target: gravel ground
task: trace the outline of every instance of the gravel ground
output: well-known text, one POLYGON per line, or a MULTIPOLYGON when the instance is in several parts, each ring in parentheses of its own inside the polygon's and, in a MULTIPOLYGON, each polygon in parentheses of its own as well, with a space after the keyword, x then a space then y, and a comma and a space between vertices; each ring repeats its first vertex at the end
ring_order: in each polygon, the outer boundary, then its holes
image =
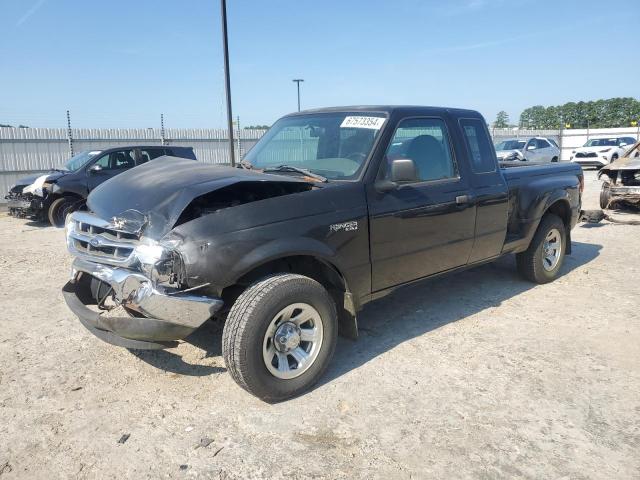
MULTIPOLYGON (((640 253, 638 246, 640 227, 607 223, 578 226, 573 233, 574 253, 566 260, 561 278, 552 284, 538 287, 517 277, 513 257, 453 276, 404 289, 367 307, 360 315, 361 339, 355 343, 341 339, 333 363, 319 386, 304 396, 278 405, 266 405, 238 388, 227 373, 220 352, 221 325, 209 324, 173 351, 135 353, 103 343, 89 334, 66 308, 59 290, 68 276, 70 258, 63 247, 63 231, 1 215, 0 228, 0 479, 18 478, 326 478, 640 478, 640 325, 638 312, 640 253)), ((587 172, 586 208, 597 208, 598 183, 593 172, 587 172)))

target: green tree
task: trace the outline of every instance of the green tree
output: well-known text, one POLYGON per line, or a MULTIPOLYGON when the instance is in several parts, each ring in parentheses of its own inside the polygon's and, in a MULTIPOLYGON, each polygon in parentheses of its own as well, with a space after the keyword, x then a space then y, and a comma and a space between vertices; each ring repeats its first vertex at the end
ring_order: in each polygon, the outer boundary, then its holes
POLYGON ((569 102, 563 105, 546 107, 538 105, 525 109, 520 116, 520 124, 523 128, 540 129, 553 129, 565 124, 571 124, 572 128, 613 128, 630 126, 632 121, 640 119, 640 100, 628 97, 602 99, 591 101, 569 102))
POLYGON ((509 117, 506 111, 501 111, 497 113, 496 119, 494 122, 493 127, 496 128, 507 128, 509 125, 509 117))

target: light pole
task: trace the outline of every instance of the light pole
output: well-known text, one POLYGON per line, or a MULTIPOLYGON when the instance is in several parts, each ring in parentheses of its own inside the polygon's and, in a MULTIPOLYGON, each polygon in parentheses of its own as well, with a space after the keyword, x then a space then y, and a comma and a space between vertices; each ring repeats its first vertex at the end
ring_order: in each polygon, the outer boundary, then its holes
POLYGON ((291 80, 297 84, 297 99, 298 113, 300 110, 300 82, 304 82, 304 79, 293 79, 294 80, 291 80))
POLYGON ((226 0, 221 0, 222 33, 223 37, 224 63, 226 100, 227 110, 228 135, 229 137, 229 153, 231 166, 234 167, 235 163, 233 131, 233 123, 231 99, 230 78, 228 46, 227 25, 226 4, 226 0))

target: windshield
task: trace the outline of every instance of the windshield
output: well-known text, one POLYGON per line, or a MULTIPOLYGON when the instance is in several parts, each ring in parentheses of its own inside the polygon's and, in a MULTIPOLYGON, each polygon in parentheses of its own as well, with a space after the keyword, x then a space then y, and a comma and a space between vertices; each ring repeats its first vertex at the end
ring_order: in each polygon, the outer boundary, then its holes
POLYGON ((286 117, 279 120, 274 125, 247 154, 243 160, 258 169, 269 169, 284 165, 305 169, 330 179, 353 179, 357 177, 362 168, 383 125, 386 118, 382 113, 348 113, 323 113, 286 117))
POLYGON ((100 153, 102 151, 84 151, 74 156, 67 161, 60 169, 70 171, 75 171, 87 164, 87 162, 100 153))
POLYGON ((608 139, 592 139, 588 141, 584 144, 585 147, 604 146, 616 146, 617 144, 617 139, 615 138, 612 138, 608 139))
POLYGON ((494 146, 497 151, 512 150, 518 150, 523 149, 526 141, 518 140, 507 140, 499 143, 494 146))

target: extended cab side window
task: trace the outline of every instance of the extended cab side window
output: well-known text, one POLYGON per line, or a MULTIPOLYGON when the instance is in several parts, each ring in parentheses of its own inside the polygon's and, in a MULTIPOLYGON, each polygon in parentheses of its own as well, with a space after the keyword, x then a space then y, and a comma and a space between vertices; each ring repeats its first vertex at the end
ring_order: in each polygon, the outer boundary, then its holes
POLYGON ((489 173, 496 171, 496 158, 492 150, 489 140, 489 135, 482 121, 475 119, 461 119, 460 122, 464 135, 465 141, 470 157, 472 169, 474 173, 489 173))
POLYGON ((389 165, 394 159, 405 158, 413 160, 417 168, 420 181, 429 181, 453 178, 458 176, 457 168, 452 155, 447 129, 443 120, 434 118, 412 118, 401 121, 396 130, 386 153, 386 160, 383 164, 382 178, 387 178, 390 172, 389 165))

